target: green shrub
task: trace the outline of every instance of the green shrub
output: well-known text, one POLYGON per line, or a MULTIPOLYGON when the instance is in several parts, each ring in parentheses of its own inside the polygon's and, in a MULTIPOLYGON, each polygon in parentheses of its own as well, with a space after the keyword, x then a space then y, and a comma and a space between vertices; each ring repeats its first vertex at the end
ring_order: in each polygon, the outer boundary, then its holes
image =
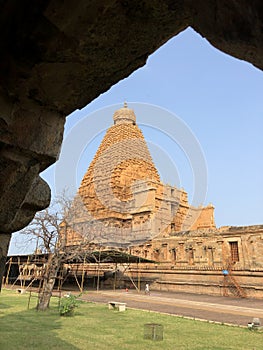
POLYGON ((75 295, 67 295, 60 299, 59 310, 60 315, 63 316, 72 316, 74 312, 74 310, 78 305, 78 301, 75 295))

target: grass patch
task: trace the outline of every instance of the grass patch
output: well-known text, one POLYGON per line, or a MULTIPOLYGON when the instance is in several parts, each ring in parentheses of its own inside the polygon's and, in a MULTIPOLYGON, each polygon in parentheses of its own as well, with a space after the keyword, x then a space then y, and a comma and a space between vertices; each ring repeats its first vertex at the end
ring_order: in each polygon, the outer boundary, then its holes
POLYGON ((59 317, 57 298, 52 298, 50 310, 43 312, 38 312, 33 308, 36 304, 36 298, 32 298, 30 309, 27 311, 28 294, 18 294, 13 291, 3 290, 0 297, 0 349, 13 350, 24 350, 28 349, 47 350, 53 349, 66 350, 84 349, 107 350, 125 349, 138 350, 160 349, 173 350, 253 350, 263 350, 263 333, 252 332, 245 328, 231 327, 186 319, 155 313, 128 309, 124 312, 108 310, 107 305, 88 303, 81 303, 75 312, 74 317, 59 317), (143 336, 145 323, 161 323, 164 328, 164 341, 159 341, 144 340, 143 336))

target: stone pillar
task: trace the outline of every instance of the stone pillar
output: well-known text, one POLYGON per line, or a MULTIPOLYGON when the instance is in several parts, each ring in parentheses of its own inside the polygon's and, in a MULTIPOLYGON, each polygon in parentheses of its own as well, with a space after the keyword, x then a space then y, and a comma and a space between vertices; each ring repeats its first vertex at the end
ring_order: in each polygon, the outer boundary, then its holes
POLYGON ((1 289, 3 276, 4 274, 6 259, 8 250, 11 237, 11 234, 0 234, 0 291, 1 289))
POLYGON ((179 242, 178 255, 178 262, 184 262, 185 264, 186 257, 186 253, 184 247, 184 242, 179 242))

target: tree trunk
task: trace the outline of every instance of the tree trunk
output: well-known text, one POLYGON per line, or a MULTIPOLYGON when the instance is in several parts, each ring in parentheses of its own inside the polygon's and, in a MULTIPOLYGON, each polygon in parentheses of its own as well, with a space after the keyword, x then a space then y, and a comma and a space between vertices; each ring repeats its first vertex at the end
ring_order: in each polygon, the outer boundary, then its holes
POLYGON ((40 292, 39 295, 38 303, 36 308, 40 311, 45 311, 49 306, 51 297, 55 282, 60 266, 60 258, 56 255, 49 254, 51 255, 50 256, 46 265, 46 269, 43 278, 43 284, 40 292))

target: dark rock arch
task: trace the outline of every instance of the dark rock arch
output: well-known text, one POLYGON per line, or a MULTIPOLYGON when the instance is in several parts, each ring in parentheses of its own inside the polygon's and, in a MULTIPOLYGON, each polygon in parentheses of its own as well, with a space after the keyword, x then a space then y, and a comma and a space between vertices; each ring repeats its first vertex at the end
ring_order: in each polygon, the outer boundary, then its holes
POLYGON ((48 185, 37 175, 56 160, 61 144, 65 117, 74 110, 83 107, 115 83, 131 74, 134 70, 145 64, 147 57, 165 42, 189 26, 193 28, 219 49, 238 58, 246 60, 262 70, 263 64, 263 4, 261 0, 162 0, 117 0, 69 1, 43 0, 35 1, 3 0, 1 4, 0 23, 1 52, 0 59, 0 118, 1 132, 0 231, 1 262, 6 252, 7 238, 11 233, 25 226, 32 218, 35 212, 48 205, 50 197, 48 185))

